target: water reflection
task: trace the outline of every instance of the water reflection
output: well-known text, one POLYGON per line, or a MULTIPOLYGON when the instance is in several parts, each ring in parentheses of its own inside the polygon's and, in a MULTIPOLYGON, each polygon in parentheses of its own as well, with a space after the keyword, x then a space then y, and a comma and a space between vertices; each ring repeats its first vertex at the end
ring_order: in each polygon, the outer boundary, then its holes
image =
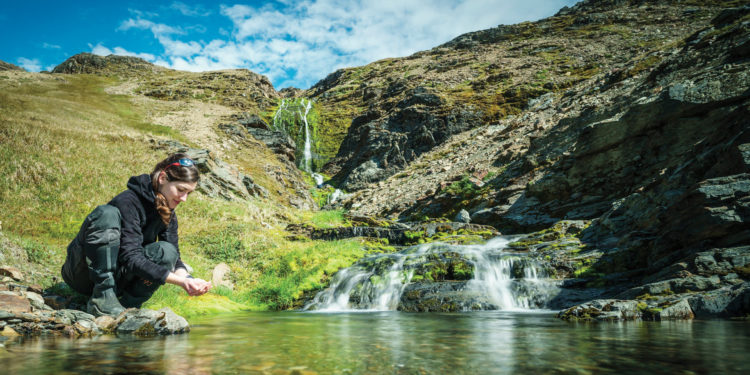
POLYGON ((318 313, 253 313, 206 318, 195 322, 191 334, 145 339, 130 337, 106 337, 73 340, 61 338, 34 339, 6 344, 0 351, 1 373, 18 374, 114 374, 131 373, 154 374, 207 374, 230 373, 266 374, 354 374, 387 373, 395 374, 556 373, 600 374, 745 373, 750 372, 745 356, 750 350, 750 324, 743 322, 715 321, 637 322, 586 324, 567 323, 553 318, 551 313, 518 313, 501 311, 458 314, 408 314, 395 312, 322 314, 318 313))

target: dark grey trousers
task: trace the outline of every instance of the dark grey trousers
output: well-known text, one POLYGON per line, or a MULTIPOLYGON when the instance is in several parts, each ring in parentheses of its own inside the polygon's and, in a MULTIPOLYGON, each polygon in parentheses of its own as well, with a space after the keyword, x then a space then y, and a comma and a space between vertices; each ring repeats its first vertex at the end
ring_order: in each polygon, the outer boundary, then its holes
MULTIPOLYGON (((92 261, 87 259, 85 249, 91 247, 119 245, 120 241, 121 215, 116 206, 102 205, 95 208, 85 219, 78 234, 68 246, 66 260, 62 267, 61 272, 64 281, 74 290, 87 296, 91 295, 94 285, 89 276, 89 265, 92 261)), ((144 303, 158 287, 156 283, 147 281, 129 273, 118 263, 115 275, 117 296, 127 295, 131 297, 135 296, 140 303, 144 303)), ((164 241, 159 241, 143 246, 143 255, 153 262, 173 271, 178 257, 177 249, 171 243, 164 241)), ((137 306, 127 306, 123 302, 124 307, 141 307, 138 303, 132 302, 131 305, 139 305, 137 306)), ((127 298, 129 303, 133 298, 127 298)))

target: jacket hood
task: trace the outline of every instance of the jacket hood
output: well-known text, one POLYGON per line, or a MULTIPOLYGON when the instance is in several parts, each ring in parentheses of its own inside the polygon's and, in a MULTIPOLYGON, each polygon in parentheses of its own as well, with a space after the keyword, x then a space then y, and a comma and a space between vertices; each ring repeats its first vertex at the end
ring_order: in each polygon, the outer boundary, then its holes
POLYGON ((127 184, 128 189, 132 190, 138 195, 141 200, 154 204, 155 200, 154 192, 152 186, 152 177, 148 174, 144 174, 136 176, 132 176, 129 180, 127 184))

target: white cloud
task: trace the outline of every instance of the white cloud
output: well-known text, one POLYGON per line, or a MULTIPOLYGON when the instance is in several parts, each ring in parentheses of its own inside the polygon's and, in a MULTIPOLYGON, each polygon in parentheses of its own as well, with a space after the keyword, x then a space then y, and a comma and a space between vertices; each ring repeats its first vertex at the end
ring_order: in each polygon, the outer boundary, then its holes
POLYGON ((17 61, 18 65, 28 71, 33 72, 39 72, 41 69, 41 64, 39 60, 37 59, 30 59, 23 57, 21 57, 17 59, 17 61))
MULTIPOLYGON (((283 1, 256 7, 245 5, 221 6, 220 14, 231 20, 232 30, 229 37, 225 29, 217 30, 226 40, 200 41, 184 41, 177 37, 186 33, 183 29, 153 22, 140 17, 128 19, 119 26, 121 30, 135 29, 150 30, 165 50, 164 55, 151 61, 171 68, 194 71, 243 67, 268 76, 277 88, 292 85, 304 88, 310 86, 338 68, 362 65, 384 58, 404 56, 442 44, 463 33, 549 16, 563 6, 573 4, 578 0, 424 0, 420 1, 396 0, 306 0, 298 2, 283 1)), ((184 13, 198 12, 176 1, 171 7, 184 13)))
POLYGON ((128 30, 132 28, 141 29, 148 29, 157 37, 164 35, 177 34, 184 34, 184 32, 178 28, 176 28, 163 24, 154 23, 154 22, 140 18, 134 19, 131 18, 123 22, 118 28, 118 30, 128 30))
POLYGON ((61 46, 48 43, 44 42, 46 43, 43 43, 42 47, 46 49, 61 49, 61 46))
POLYGON ((156 59, 155 55, 147 53, 137 53, 129 51, 119 46, 112 49, 105 47, 100 43, 95 46, 89 45, 91 49, 91 53, 101 56, 115 55, 126 56, 138 57, 151 62, 155 61, 156 59))
POLYGON ((197 5, 192 7, 184 3, 178 1, 174 1, 170 6, 170 8, 179 11, 182 15, 192 17, 204 17, 209 15, 213 12, 208 11, 201 5, 197 5))

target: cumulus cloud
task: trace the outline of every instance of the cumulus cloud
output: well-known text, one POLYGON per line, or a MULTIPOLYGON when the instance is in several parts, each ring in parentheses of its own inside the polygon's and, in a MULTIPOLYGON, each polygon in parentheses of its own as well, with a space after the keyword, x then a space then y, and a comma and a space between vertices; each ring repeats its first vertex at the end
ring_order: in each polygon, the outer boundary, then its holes
POLYGON ((20 57, 17 61, 18 65, 28 71, 33 72, 39 72, 41 69, 41 64, 39 60, 37 59, 29 59, 24 57, 20 57))
MULTIPOLYGON (((338 68, 361 65, 384 58, 404 56, 439 45, 463 33, 549 16, 563 6, 574 4, 576 0, 424 0, 418 2, 399 0, 304 0, 298 2, 284 1, 257 6, 241 5, 222 5, 219 13, 231 23, 231 31, 221 29, 219 35, 229 34, 224 40, 202 41, 181 40, 180 36, 186 34, 185 30, 137 17, 126 20, 120 25, 121 30, 138 29, 151 31, 164 49, 164 55, 151 61, 172 68, 192 71, 243 67, 268 76, 276 87, 294 86, 307 88, 338 68)), ((187 15, 198 12, 176 1, 172 7, 187 15)))
POLYGON ((89 45, 91 49, 91 53, 101 56, 115 55, 126 56, 138 57, 151 62, 155 61, 156 59, 155 55, 147 53, 137 53, 129 51, 121 47, 115 47, 111 50, 100 43, 95 46, 89 45))

